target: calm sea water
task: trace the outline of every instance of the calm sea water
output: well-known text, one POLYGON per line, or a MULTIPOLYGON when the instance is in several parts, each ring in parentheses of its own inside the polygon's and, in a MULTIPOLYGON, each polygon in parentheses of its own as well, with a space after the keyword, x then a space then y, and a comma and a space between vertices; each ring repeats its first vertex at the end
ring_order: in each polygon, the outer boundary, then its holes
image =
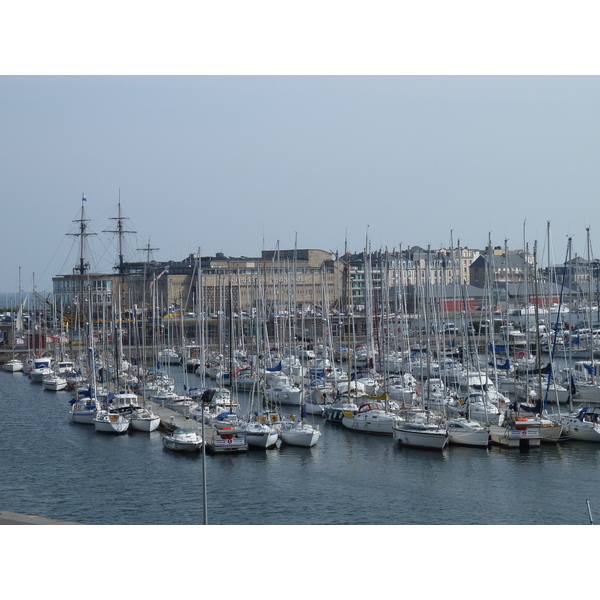
MULTIPOLYGON (((600 445, 569 442, 525 451, 494 448, 485 449, 450 447, 440 452, 398 447, 390 437, 377 437, 356 433, 317 418, 324 433, 318 445, 310 449, 289 447, 265 450, 252 449, 245 455, 206 456, 208 521, 212 525, 527 525, 588 524, 587 498, 594 513, 600 514, 600 485, 597 474, 600 461, 600 445)), ((160 431, 149 434, 133 432, 117 437, 96 433, 93 427, 71 424, 68 419, 70 393, 46 391, 22 374, 1 373, 0 380, 0 510, 30 514, 88 524, 141 525, 186 525, 203 523, 202 458, 163 451, 160 431)))

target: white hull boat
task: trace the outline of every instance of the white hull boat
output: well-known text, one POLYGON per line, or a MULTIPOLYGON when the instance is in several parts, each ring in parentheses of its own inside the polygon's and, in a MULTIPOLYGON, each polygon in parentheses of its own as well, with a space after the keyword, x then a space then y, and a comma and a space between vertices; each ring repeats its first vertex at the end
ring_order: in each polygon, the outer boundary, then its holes
POLYGON ((32 382, 41 383, 44 377, 44 376, 52 374, 53 358, 49 356, 43 356, 34 358, 29 370, 28 374, 32 382))
POLYGON ((265 390, 265 395, 270 402, 276 404, 282 404, 296 406, 300 406, 302 399, 302 390, 290 381, 282 381, 265 390))
POLYGON ((241 425, 240 428, 244 430, 247 445, 255 447, 265 448, 274 447, 279 437, 279 431, 275 428, 266 423, 254 422, 249 422, 241 425))
POLYGON ((449 438, 449 434, 445 427, 432 423, 428 423, 419 416, 403 423, 399 424, 394 427, 393 436, 395 441, 402 445, 416 447, 441 450, 447 445, 449 438))
POLYGON ((584 407, 574 414, 570 414, 562 417, 561 422, 566 429, 566 433, 570 439, 589 442, 600 442, 600 407, 584 407))
POLYGON ((280 436, 283 443, 290 445, 305 447, 311 447, 316 445, 321 436, 321 431, 316 427, 310 424, 300 421, 285 426, 280 432, 280 436))
POLYGON ((325 407, 325 405, 318 404, 308 401, 304 405, 304 409, 307 414, 314 415, 323 416, 325 407))
POLYGON ((7 372, 17 372, 22 371, 24 366, 22 361, 16 359, 12 359, 8 361, 3 365, 3 370, 7 372))
POLYGON ((444 422, 449 435, 449 443, 460 445, 480 447, 487 447, 489 443, 489 431, 477 421, 465 419, 467 418, 458 417, 444 422))
POLYGON ((182 360, 181 356, 173 349, 166 349, 158 353, 158 359, 161 363, 166 364, 171 364, 175 365, 177 364, 181 364, 182 360))
POLYGON ((196 430, 190 429, 183 429, 177 428, 171 435, 165 435, 162 439, 163 447, 170 450, 184 452, 195 452, 200 450, 202 446, 202 438, 196 430))
POLYGON ((489 424, 498 425, 502 414, 497 406, 485 399, 482 394, 472 394, 463 401, 459 400, 450 401, 446 406, 447 414, 451 417, 464 417, 478 422, 485 425, 489 424))
POLYGON ((40 368, 35 368, 30 371, 30 377, 31 381, 35 383, 39 383, 43 382, 44 378, 53 374, 52 368, 48 367, 44 367, 40 368))
POLYGON ((155 431, 160 426, 161 418, 148 407, 144 408, 140 407, 133 410, 129 416, 130 425, 133 430, 147 432, 155 431))
POLYGON ((67 380, 63 377, 56 374, 52 374, 44 377, 42 381, 42 385, 45 390, 54 391, 59 391, 63 390, 67 388, 67 380))
POLYGON ((96 431, 101 433, 120 434, 126 433, 129 427, 129 420, 124 415, 114 412, 102 409, 97 411, 93 421, 96 431))
POLYGON ((384 405, 377 402, 372 402, 361 405, 356 413, 352 417, 344 416, 341 421, 344 426, 350 430, 368 433, 384 435, 393 435, 394 431, 394 425, 399 423, 401 419, 399 416, 384 409, 384 405))
POLYGON ((96 414, 97 408, 96 402, 92 400, 87 399, 74 402, 71 408, 70 417, 71 422, 74 423, 90 425, 94 425, 94 418, 96 414))

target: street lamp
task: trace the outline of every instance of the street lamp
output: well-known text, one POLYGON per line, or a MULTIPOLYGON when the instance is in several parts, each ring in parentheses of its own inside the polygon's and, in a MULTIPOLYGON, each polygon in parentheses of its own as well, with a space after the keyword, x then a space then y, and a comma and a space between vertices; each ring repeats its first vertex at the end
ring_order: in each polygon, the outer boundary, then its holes
POLYGON ((204 409, 206 404, 209 404, 212 400, 216 391, 215 389, 207 388, 202 394, 200 399, 202 410, 201 426, 202 446, 202 462, 203 484, 203 521, 204 525, 208 525, 207 502, 207 491, 206 468, 206 451, 205 428, 204 424, 205 418, 204 409))

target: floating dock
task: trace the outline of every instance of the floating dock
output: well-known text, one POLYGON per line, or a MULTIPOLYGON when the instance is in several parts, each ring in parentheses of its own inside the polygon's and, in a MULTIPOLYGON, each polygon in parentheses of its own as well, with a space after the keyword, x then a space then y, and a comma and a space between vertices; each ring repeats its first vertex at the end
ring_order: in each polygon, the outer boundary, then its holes
POLYGON ((515 448, 521 448, 540 447, 542 438, 539 426, 512 426, 514 425, 503 426, 489 425, 490 438, 490 442, 502 447, 515 448))

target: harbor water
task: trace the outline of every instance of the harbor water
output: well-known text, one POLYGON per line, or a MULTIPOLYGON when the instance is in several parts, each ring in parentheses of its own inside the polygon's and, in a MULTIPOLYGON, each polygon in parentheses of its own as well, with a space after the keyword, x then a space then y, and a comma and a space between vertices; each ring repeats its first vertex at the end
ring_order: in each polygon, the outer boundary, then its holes
MULTIPOLYGON (((252 449, 241 455, 206 455, 208 525, 580 525, 589 523, 588 500, 592 511, 600 513, 600 483, 596 474, 600 463, 600 444, 569 442, 521 451, 491 446, 486 449, 450 446, 441 452, 399 447, 390 437, 362 434, 308 415, 324 432, 318 444, 311 448, 283 446, 266 450, 252 449)), ((68 419, 71 393, 47 391, 21 373, 0 372, 0 510, 29 514, 85 524, 114 525, 190 525, 203 523, 203 480, 201 455, 183 455, 163 450, 161 430, 150 433, 132 432, 117 437, 98 433, 90 426, 72 424, 68 419)), ((182 381, 181 367, 173 370, 182 381)))

